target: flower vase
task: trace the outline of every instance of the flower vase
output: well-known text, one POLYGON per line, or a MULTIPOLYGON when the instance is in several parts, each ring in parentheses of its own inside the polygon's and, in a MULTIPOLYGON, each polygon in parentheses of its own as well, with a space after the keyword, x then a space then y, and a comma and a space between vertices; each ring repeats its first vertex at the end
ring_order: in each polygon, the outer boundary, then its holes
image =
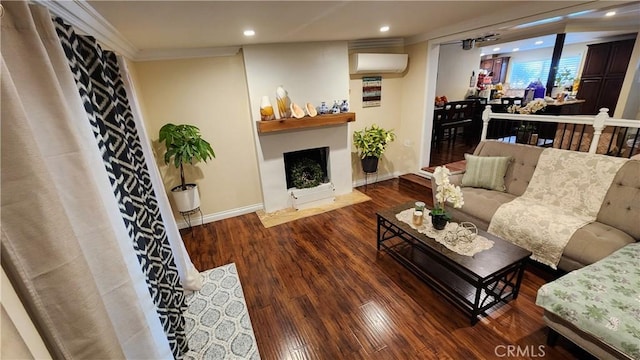
POLYGON ((449 218, 446 213, 442 214, 431 214, 431 219, 433 227, 437 230, 442 230, 445 228, 449 218))
POLYGON ((321 115, 330 113, 330 109, 329 108, 326 104, 326 102, 321 102, 321 104, 318 110, 318 114, 322 114, 321 115))
POLYGON ((278 112, 281 118, 291 118, 291 112, 290 108, 291 106, 291 102, 287 92, 282 86, 278 86, 276 90, 276 97, 278 112))
POLYGON ((334 114, 339 114, 340 112, 340 105, 339 105, 337 100, 335 100, 333 105, 331 109, 331 113, 334 114))
POLYGON ((347 100, 343 100, 342 104, 340 106, 340 112, 343 113, 348 112, 349 110, 349 106, 347 100))
POLYGON ((273 120, 275 116, 274 115, 274 111, 268 96, 263 96, 262 99, 260 107, 261 120, 273 120))

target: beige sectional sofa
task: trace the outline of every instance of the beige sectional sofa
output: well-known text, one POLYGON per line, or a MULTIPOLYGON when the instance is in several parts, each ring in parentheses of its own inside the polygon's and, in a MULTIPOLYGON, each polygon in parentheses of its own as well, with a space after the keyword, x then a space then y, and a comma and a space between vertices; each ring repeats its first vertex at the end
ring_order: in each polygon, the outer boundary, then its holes
MULTIPOLYGON (((624 164, 617 173, 612 184, 607 193, 598 213, 596 221, 584 226, 575 232, 564 249, 557 268, 566 271, 571 271, 593 263, 601 259, 626 245, 640 240, 640 161, 630 160, 624 164)), ((514 199, 524 193, 532 177, 544 148, 526 145, 487 140, 480 143, 474 152, 475 156, 508 156, 513 159, 509 164, 504 178, 505 192, 481 188, 463 187, 464 205, 461 209, 447 208, 456 221, 470 221, 483 230, 487 230, 493 216, 501 205, 514 199)), ((454 174, 451 178, 452 183, 461 184, 463 174, 454 174)), ((433 190, 437 186, 433 183, 433 190)))

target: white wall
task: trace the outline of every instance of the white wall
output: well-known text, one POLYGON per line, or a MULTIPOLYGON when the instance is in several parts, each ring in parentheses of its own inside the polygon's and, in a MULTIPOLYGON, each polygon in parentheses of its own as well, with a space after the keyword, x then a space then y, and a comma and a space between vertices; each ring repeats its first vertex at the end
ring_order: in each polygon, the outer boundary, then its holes
MULTIPOLYGON (((232 56, 173 60, 134 62, 130 68, 139 98, 148 134, 151 138, 156 158, 167 192, 179 183, 179 173, 175 167, 165 165, 163 160, 164 148, 157 143, 159 128, 169 122, 180 124, 185 123, 198 126, 204 139, 210 142, 216 154, 216 158, 205 163, 185 167, 186 181, 198 183, 201 199, 201 208, 206 222, 259 209, 262 201, 251 121, 242 54, 232 56)), ((174 211, 175 218, 180 222, 184 222, 182 216, 174 211)), ((193 221, 198 224, 201 217, 195 216, 193 221)))
POLYGON ((449 101, 464 100, 470 83, 472 72, 474 72, 477 77, 480 66, 480 48, 475 47, 469 50, 464 50, 463 51, 461 43, 447 44, 440 46, 440 50, 438 72, 436 86, 436 92, 437 96, 446 96, 449 101))

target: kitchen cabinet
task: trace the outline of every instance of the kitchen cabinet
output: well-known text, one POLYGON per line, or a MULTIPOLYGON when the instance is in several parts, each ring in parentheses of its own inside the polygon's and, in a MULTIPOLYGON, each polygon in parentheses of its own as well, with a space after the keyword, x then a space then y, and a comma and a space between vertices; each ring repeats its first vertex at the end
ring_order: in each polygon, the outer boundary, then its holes
POLYGON ((582 109, 582 114, 594 115, 598 113, 600 108, 609 108, 609 116, 613 116, 620 93, 635 41, 634 39, 604 43, 589 45, 584 67, 578 89, 577 98, 585 100, 582 109))
POLYGON ((480 69, 486 70, 490 73, 493 71, 492 84, 503 83, 505 82, 507 70, 509 59, 509 57, 496 57, 498 58, 485 59, 481 61, 480 65, 480 69))

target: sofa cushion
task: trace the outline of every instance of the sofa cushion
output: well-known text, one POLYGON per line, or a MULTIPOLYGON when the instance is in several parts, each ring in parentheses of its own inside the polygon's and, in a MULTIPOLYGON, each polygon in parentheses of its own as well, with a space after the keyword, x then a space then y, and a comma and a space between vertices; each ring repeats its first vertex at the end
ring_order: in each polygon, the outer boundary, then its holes
POLYGON ((471 187, 482 188, 504 192, 506 189, 504 183, 504 178, 508 166, 512 157, 494 156, 478 156, 465 154, 466 165, 466 169, 462 179, 462 186, 467 187, 471 187))
POLYGON ((607 256, 626 245, 635 242, 631 236, 624 232, 609 225, 598 222, 594 222, 584 226, 576 231, 571 238, 564 249, 563 256, 567 260, 565 266, 561 268, 566 271, 570 271, 596 262, 607 256))
POLYGON ((517 196, 523 195, 532 177, 539 158, 544 148, 534 146, 501 142, 488 140, 480 142, 474 151, 474 155, 481 156, 511 156, 513 160, 508 167, 504 178, 506 190, 506 192, 517 196))
POLYGON ((615 177, 611 186, 606 194, 597 216, 597 221, 601 222, 619 229, 633 236, 636 240, 640 240, 640 161, 634 160, 630 160, 623 165, 619 170, 615 177))

